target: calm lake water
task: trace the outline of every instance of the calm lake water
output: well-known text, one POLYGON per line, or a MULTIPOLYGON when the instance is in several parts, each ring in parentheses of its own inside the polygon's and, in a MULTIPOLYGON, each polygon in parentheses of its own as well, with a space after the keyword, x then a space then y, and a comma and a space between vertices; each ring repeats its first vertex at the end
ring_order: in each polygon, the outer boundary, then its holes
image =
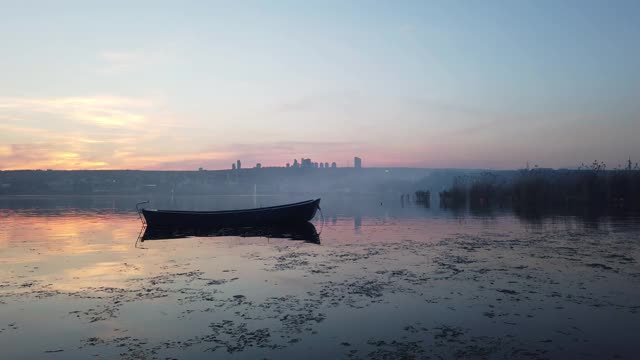
MULTIPOLYGON (((322 212, 312 221, 320 241, 238 236, 195 237, 137 242, 142 227, 133 206, 146 198, 126 197, 0 197, 0 347, 6 359, 169 358, 297 359, 302 358, 396 359, 413 358, 594 358, 638 358, 640 344, 640 218, 636 216, 613 217, 569 216, 522 218, 503 210, 483 214, 430 209, 392 197, 341 196, 322 195, 322 212)), ((149 207, 183 209, 223 209, 273 205, 313 197, 297 196, 153 198, 149 207)))

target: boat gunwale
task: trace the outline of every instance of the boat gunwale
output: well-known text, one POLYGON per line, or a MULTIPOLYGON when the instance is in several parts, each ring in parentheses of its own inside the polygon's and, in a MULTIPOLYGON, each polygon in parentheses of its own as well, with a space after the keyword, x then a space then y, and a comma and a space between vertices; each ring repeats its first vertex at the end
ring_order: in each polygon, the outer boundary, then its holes
POLYGON ((251 212, 255 212, 277 210, 300 206, 309 205, 315 202, 319 203, 320 199, 307 200, 300 202, 267 207, 246 209, 230 210, 206 211, 173 210, 151 209, 142 209, 142 212, 150 212, 166 214, 177 214, 198 215, 221 214, 246 213, 251 212))

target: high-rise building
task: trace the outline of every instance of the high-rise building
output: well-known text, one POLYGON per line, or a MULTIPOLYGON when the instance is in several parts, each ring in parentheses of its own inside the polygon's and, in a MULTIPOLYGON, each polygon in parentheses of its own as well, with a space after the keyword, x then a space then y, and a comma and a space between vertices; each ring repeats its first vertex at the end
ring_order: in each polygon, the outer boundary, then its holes
POLYGON ((358 157, 354 157, 354 168, 360 169, 362 166, 362 159, 358 157))
POLYGON ((336 162, 332 162, 331 167, 332 168, 337 168, 337 166, 336 162))
POLYGON ((237 160, 237 168, 238 170, 241 169, 241 161, 239 160, 237 160))
POLYGON ((293 168, 299 168, 300 166, 300 164, 299 164, 297 159, 294 159, 293 168))
POLYGON ((232 163, 232 170, 236 170, 236 164, 234 163, 232 163))
POLYGON ((324 165, 325 168, 329 168, 329 163, 327 162, 325 162, 324 165))

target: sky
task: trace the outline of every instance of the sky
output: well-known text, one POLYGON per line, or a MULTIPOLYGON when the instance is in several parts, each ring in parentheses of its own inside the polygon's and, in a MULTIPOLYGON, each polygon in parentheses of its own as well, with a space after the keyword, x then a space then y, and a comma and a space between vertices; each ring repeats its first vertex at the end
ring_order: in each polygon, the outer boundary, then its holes
POLYGON ((107 1, 0 1, 0 169, 148 169, 169 170, 226 169, 239 158, 245 166, 281 166, 301 157, 352 167, 354 155, 362 158, 364 167, 413 167, 513 169, 535 164, 545 167, 573 167, 599 159, 611 168, 640 157, 640 1, 509 1, 107 1))

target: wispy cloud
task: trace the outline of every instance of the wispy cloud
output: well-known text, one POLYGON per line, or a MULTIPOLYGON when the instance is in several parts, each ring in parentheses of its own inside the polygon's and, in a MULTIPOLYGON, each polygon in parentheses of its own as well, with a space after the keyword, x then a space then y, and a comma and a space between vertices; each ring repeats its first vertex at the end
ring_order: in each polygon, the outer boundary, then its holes
POLYGON ((32 116, 39 113, 58 116, 64 119, 82 123, 87 123, 109 128, 120 127, 138 127, 145 121, 145 117, 140 110, 150 108, 153 103, 147 100, 108 96, 92 96, 90 97, 31 98, 7 97, 0 97, 0 116, 17 116, 14 114, 22 114, 19 116, 32 116))
POLYGON ((3 166, 5 170, 16 169, 43 169, 47 168, 60 169, 99 169, 109 165, 105 162, 88 159, 85 155, 70 151, 69 144, 55 143, 41 143, 39 144, 15 144, 0 147, 0 158, 7 165, 3 166))
POLYGON ((193 130, 186 131, 175 125, 180 122, 157 115, 156 102, 145 99, 108 96, 86 97, 32 98, 0 97, 0 169, 123 169, 159 169, 163 168, 184 169, 208 161, 233 157, 228 148, 206 149, 207 143, 191 144, 193 130))
POLYGON ((152 101, 146 99, 106 96, 93 96, 89 97, 60 97, 38 98, 0 97, 0 146, 0 169, 40 168, 68 169, 87 168, 115 168, 126 165, 126 160, 112 156, 116 150, 125 147, 135 147, 139 143, 153 143, 167 131, 166 127, 151 126, 154 121, 152 101))

